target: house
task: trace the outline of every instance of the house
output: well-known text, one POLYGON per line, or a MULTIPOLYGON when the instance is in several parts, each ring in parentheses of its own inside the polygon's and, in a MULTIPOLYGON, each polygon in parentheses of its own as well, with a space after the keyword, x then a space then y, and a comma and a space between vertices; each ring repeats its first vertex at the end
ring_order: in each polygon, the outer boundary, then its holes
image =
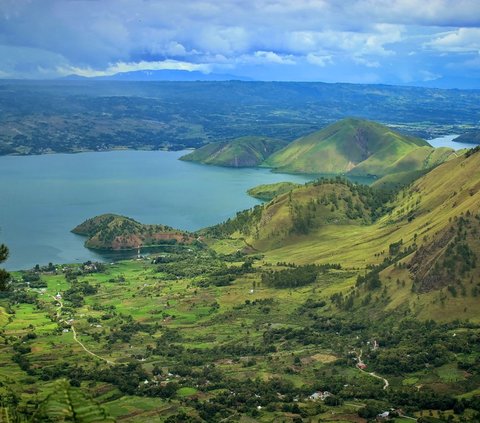
POLYGON ((390 413, 389 411, 386 411, 377 415, 377 420, 384 420, 389 419, 390 413))
POLYGON ((365 363, 361 362, 357 364, 357 367, 362 370, 366 369, 367 367, 367 365, 365 363))
POLYGON ((328 397, 332 396, 332 394, 330 392, 326 391, 317 391, 310 395, 308 399, 314 401, 319 400, 323 401, 328 397))

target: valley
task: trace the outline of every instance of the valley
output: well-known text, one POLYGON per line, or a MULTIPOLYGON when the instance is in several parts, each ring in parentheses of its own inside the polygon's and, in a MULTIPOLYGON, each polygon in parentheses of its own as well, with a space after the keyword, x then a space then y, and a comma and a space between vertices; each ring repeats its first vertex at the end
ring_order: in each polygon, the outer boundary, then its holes
POLYGON ((338 178, 320 179, 290 190, 227 221, 198 232, 204 241, 187 249, 173 245, 154 255, 111 264, 93 263, 40 266, 29 271, 13 272, 15 289, 1 300, 3 418, 21 421, 22 416, 33 416, 39 421, 53 414, 67 418, 85 413, 82 421, 121 421, 210 422, 231 421, 252 422, 299 421, 363 422, 386 413, 391 421, 475 421, 480 413, 478 372, 480 324, 478 304, 480 210, 478 169, 480 157, 478 148, 438 166, 398 192, 387 193, 338 178))

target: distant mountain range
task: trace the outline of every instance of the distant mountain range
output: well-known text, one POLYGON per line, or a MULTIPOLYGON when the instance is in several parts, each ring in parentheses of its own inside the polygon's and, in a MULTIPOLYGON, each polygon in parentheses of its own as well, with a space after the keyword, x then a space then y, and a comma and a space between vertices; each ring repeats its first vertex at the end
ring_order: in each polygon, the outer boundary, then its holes
POLYGON ((251 81, 253 79, 236 75, 211 73, 205 73, 198 71, 174 70, 138 70, 140 71, 122 72, 107 76, 85 77, 74 74, 61 78, 64 80, 100 80, 123 81, 205 81, 228 81, 232 80, 245 81, 251 81))
MULTIPOLYGON (((165 69, 163 70, 142 70, 126 72, 121 72, 111 75, 87 77, 74 74, 59 78, 63 80, 97 80, 120 81, 223 81, 230 81, 234 80, 241 81, 256 81, 252 78, 233 74, 209 73, 198 71, 177 70, 165 69)), ((437 79, 426 81, 414 81, 402 84, 393 82, 390 85, 446 89, 480 89, 480 80, 476 78, 464 78, 442 77, 437 79)))
POLYGON ((472 78, 450 77, 442 77, 437 79, 426 81, 416 81, 401 85, 420 87, 430 88, 449 89, 460 89, 467 90, 476 89, 476 90, 480 89, 480 78, 472 78))

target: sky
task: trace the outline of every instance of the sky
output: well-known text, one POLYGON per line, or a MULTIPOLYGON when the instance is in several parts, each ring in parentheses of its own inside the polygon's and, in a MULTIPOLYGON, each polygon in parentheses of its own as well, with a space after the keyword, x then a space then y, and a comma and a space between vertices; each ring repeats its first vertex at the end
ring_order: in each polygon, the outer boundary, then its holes
POLYGON ((480 85, 480 0, 0 0, 0 78, 48 79, 74 74, 85 76, 103 76, 125 71, 175 69, 235 75, 262 80, 405 84, 424 83, 447 80, 454 86, 462 80, 472 80, 480 85))

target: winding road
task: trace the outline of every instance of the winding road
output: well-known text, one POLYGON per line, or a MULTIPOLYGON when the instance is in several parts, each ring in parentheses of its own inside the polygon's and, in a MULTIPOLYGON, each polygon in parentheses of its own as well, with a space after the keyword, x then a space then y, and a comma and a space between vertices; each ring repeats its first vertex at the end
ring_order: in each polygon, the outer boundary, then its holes
POLYGON ((362 351, 361 349, 359 354, 355 353, 357 354, 357 363, 356 365, 357 369, 364 373, 376 378, 382 380, 384 384, 383 389, 385 390, 389 387, 389 383, 388 380, 378 375, 373 372, 368 372, 361 368, 361 366, 366 364, 362 361, 362 351))
MULTIPOLYGON (((114 362, 110 360, 100 356, 88 349, 78 338, 75 328, 72 323, 71 325, 70 323, 70 328, 73 334, 73 339, 81 346, 84 351, 93 356, 111 365, 112 365, 116 364, 114 362)), ((53 296, 52 297, 59 305, 57 308, 56 313, 56 317, 57 321, 60 319, 62 311, 63 305, 64 307, 62 300, 53 296)))

